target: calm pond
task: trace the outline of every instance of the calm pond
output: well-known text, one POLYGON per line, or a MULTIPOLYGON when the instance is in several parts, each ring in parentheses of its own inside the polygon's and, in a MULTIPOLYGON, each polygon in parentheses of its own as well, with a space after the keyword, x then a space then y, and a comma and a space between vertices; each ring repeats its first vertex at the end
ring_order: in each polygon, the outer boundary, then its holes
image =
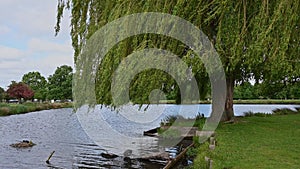
MULTIPOLYGON (((103 145, 96 145, 83 130, 79 122, 76 114, 70 109, 58 109, 56 110, 48 110, 19 115, 15 115, 4 117, 0 117, 0 168, 36 168, 34 169, 43 168, 162 168, 164 165, 157 163, 145 163, 135 160, 124 160, 122 156, 112 159, 108 159, 101 156, 102 153, 119 150, 123 152, 122 144, 112 144, 117 141, 105 131, 94 130, 103 134, 103 145), (37 145, 30 148, 22 149, 15 149, 9 145, 23 140, 24 139, 32 140, 37 145), (52 151, 56 151, 47 165, 45 162, 52 151)), ((127 119, 132 119, 134 113, 125 114, 112 112, 108 109, 101 109, 102 115, 113 128, 128 136, 141 137, 144 131, 158 126, 162 119, 169 115, 176 113, 180 109, 178 105, 159 105, 150 107, 149 111, 157 110, 164 106, 164 111, 152 114, 147 123, 139 124, 138 119, 134 119, 134 124, 127 119)), ((243 115, 243 112, 251 111, 254 112, 262 112, 271 113, 273 109, 280 108, 291 108, 300 107, 300 105, 234 105, 236 115, 243 115)), ((199 105, 198 112, 193 110, 192 105, 185 105, 181 107, 184 117, 193 117, 199 113, 202 113, 208 116, 211 109, 211 105, 199 105)), ((133 145, 140 154, 152 152, 164 149, 157 145, 156 140, 151 139, 143 144, 133 145)))

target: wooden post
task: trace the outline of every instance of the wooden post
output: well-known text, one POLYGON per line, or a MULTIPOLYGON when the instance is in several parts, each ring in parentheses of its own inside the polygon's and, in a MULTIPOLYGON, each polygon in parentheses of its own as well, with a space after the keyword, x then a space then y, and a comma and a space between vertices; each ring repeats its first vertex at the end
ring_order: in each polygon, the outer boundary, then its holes
POLYGON ((213 164, 213 160, 210 160, 209 165, 209 169, 213 169, 213 166, 212 168, 213 164))
POLYGON ((209 169, 212 169, 213 161, 213 160, 208 157, 205 156, 205 158, 206 164, 209 169))

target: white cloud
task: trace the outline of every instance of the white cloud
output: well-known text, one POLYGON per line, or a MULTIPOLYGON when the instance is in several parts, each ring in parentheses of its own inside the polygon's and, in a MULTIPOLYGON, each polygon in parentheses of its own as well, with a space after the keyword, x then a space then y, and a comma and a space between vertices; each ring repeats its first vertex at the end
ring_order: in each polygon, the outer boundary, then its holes
POLYGON ((52 43, 45 41, 36 47, 29 48, 23 51, 16 49, 0 46, 0 53, 5 54, 0 56, 0 86, 5 87, 9 85, 12 80, 20 81, 23 75, 28 72, 33 71, 38 71, 47 78, 49 75, 53 74, 56 68, 64 64, 68 65, 73 66, 73 52, 68 44, 58 44, 52 43), (31 56, 37 53, 40 56, 34 57, 31 56))
POLYGON ((32 38, 34 39, 29 40, 28 44, 28 48, 33 52, 39 52, 41 51, 46 52, 51 51, 49 52, 64 53, 69 53, 71 48, 70 47, 71 44, 67 43, 63 44, 53 42, 36 38, 32 38))
MULTIPOLYGON (((22 51, 21 51, 17 49, 1 45, 0 46, 0 52, 1 50, 0 57, 0 63, 4 61, 15 60, 17 60, 21 58, 23 54, 22 51)), ((0 66, 1 68, 1 64, 0 66)))
POLYGON ((9 33, 11 31, 9 27, 4 25, 0 25, 0 35, 3 35, 9 33))

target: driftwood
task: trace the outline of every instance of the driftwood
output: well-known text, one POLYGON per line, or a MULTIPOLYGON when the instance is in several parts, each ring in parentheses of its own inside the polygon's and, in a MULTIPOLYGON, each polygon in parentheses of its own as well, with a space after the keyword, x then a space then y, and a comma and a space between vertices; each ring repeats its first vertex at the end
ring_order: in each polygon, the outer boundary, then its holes
POLYGON ((228 121, 223 122, 225 123, 223 124, 232 124, 236 122, 234 121, 236 120, 232 119, 228 121))
POLYGON ((48 164, 50 163, 51 156, 52 157, 55 152, 54 150, 50 155, 46 161, 47 165, 48 164))
POLYGON ((175 164, 183 158, 187 151, 187 150, 193 146, 194 146, 194 143, 193 143, 186 148, 178 155, 177 156, 177 157, 169 161, 165 167, 162 169, 168 169, 172 168, 175 164))
POLYGON ((154 137, 158 136, 158 131, 160 127, 159 127, 146 131, 143 132, 144 136, 149 136, 154 137))
POLYGON ((118 157, 119 156, 111 153, 101 153, 100 155, 105 158, 108 159, 113 159, 118 157))

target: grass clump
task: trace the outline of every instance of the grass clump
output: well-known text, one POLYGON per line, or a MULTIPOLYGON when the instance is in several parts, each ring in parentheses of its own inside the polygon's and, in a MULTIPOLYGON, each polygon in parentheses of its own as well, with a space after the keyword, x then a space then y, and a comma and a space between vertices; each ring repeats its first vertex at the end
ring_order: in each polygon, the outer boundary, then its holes
POLYGON ((209 169, 209 166, 207 160, 206 162, 206 158, 211 158, 213 155, 213 151, 209 150, 209 142, 204 142, 203 144, 195 144, 198 143, 194 139, 195 147, 189 149, 186 154, 188 159, 194 159, 194 161, 193 165, 186 167, 186 169, 209 169))
POLYGON ((288 108, 284 108, 282 109, 277 109, 273 110, 273 114, 276 115, 283 115, 296 114, 300 112, 298 107, 296 110, 293 110, 288 108))

